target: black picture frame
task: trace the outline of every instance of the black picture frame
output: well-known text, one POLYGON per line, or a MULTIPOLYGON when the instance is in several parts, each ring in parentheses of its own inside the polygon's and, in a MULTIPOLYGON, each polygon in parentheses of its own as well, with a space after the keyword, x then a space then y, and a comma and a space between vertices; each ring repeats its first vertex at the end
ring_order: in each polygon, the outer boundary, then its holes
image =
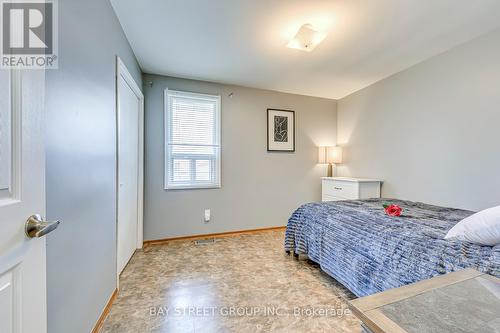
POLYGON ((295 111, 291 110, 283 109, 272 108, 268 108, 267 111, 267 131, 266 129, 267 137, 267 151, 270 152, 295 152, 295 111), (291 128, 293 129, 292 134, 291 142, 292 148, 290 149, 275 149, 277 148, 271 149, 270 145, 274 139, 275 138, 270 136, 270 125, 274 126, 274 124, 270 124, 270 113, 272 112, 275 111, 281 113, 291 113, 288 117, 289 120, 291 118, 292 123, 291 128))

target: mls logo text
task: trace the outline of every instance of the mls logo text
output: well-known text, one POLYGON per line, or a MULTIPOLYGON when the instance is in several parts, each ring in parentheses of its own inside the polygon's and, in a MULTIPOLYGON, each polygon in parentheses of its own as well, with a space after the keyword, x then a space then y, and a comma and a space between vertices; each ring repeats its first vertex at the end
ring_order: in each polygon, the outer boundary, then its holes
POLYGON ((57 35, 57 2, 54 0, 28 0, 24 1, 16 0, 1 0, 1 55, 0 68, 37 69, 56 69, 58 64, 57 59, 58 42, 57 35))

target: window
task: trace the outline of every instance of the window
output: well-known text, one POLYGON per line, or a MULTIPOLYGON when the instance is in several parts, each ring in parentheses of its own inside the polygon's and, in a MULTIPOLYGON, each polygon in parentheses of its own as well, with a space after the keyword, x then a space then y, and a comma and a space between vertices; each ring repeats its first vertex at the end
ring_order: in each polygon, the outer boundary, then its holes
POLYGON ((166 89, 165 94, 165 189, 206 188, 215 188, 220 187, 220 96, 174 91, 166 89))

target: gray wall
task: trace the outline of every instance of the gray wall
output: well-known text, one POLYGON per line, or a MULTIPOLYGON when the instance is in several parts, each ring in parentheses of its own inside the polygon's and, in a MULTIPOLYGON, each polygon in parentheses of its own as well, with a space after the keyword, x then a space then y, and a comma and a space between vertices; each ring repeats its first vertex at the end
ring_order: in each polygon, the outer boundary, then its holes
POLYGON ((317 145, 335 144, 336 134, 336 101, 330 100, 220 84, 149 75, 145 75, 145 131, 146 135, 145 170, 145 239, 152 239, 279 226, 285 225, 290 214, 299 204, 320 199, 320 177, 326 174, 326 167, 317 163, 317 145), (163 190, 163 92, 166 87, 171 89, 222 95, 222 189, 163 190), (267 153, 266 148, 266 109, 271 107, 296 110, 296 153, 267 153), (203 217, 205 207, 212 209, 212 221, 205 225, 203 217), (146 86, 149 81, 154 82, 152 87, 146 86), (234 93, 232 98, 227 97, 230 92, 234 93))
POLYGON ((141 87, 141 72, 109 2, 100 0, 59 0, 59 69, 47 71, 47 102, 46 137, 47 145, 46 158, 47 215, 49 219, 60 219, 62 223, 58 230, 48 236, 47 251, 48 302, 48 333, 88 333, 93 327, 116 285, 115 176, 115 55, 120 55, 141 87))
POLYGON ((340 100, 338 106, 338 143, 346 146, 346 163, 338 171, 343 175, 351 175, 384 179, 383 196, 416 200, 435 204, 476 210, 500 204, 500 129, 500 29, 489 34, 462 45, 364 89, 340 100))

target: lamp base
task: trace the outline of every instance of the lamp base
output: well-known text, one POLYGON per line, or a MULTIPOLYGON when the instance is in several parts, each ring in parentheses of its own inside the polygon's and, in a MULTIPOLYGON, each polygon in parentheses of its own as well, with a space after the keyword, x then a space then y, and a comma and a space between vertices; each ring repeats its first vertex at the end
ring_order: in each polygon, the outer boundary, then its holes
POLYGON ((328 165, 327 177, 333 177, 333 166, 330 162, 328 165))

